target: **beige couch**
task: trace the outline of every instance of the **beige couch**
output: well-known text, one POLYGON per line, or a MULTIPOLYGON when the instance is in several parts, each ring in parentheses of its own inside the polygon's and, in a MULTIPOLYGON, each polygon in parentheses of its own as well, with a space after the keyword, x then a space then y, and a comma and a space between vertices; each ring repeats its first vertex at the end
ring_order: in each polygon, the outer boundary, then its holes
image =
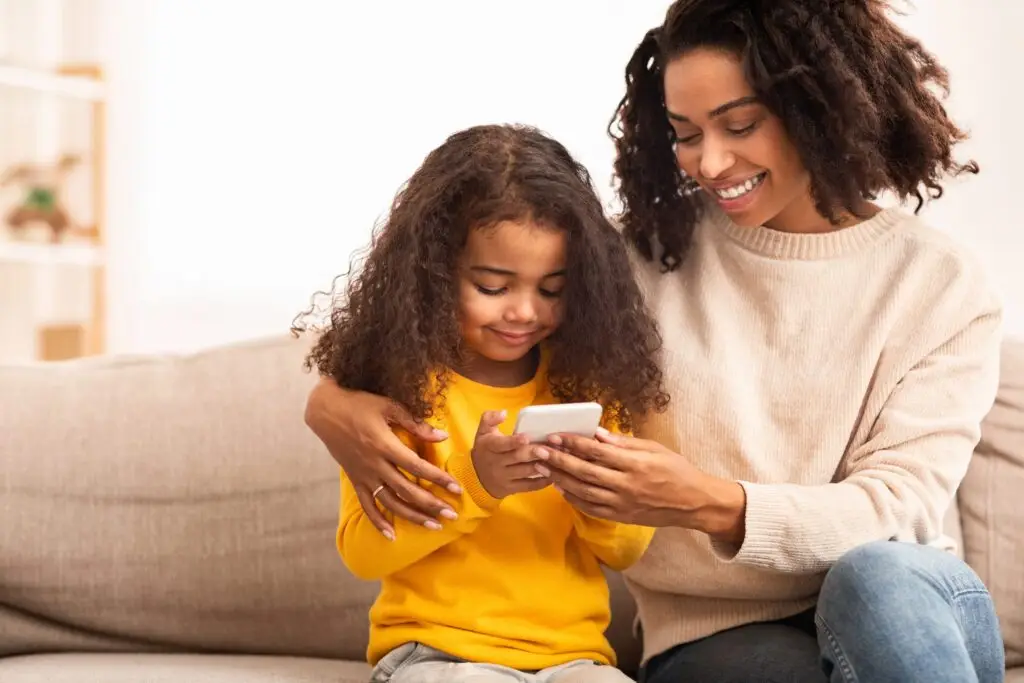
MULTIPOLYGON (((218 349, 187 357, 113 357, 34 367, 0 368, 0 680, 4 683, 275 683, 365 681, 368 669, 361 662, 367 638, 367 610, 376 589, 347 575, 334 550, 338 489, 336 468, 302 422, 304 400, 313 378, 300 372, 304 344, 285 337, 218 349)), ((1024 379, 1024 344, 1006 346, 1004 387, 960 497, 966 555, 991 587, 1001 616, 1010 666, 1024 666, 1024 379)), ((614 639, 627 668, 635 661, 637 648, 630 636, 631 601, 616 581, 614 639)), ((1024 681, 1024 670, 1016 670, 1008 680, 1024 681)))

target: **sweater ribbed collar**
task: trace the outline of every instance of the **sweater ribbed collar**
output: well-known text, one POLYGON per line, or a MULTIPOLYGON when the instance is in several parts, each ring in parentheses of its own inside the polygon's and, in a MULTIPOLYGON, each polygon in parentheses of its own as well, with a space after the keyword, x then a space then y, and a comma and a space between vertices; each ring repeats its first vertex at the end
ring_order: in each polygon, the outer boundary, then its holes
POLYGON ((826 233, 803 234, 782 232, 765 227, 742 227, 737 225, 723 212, 714 205, 706 208, 709 222, 722 233, 745 248, 766 257, 783 260, 818 260, 840 257, 865 249, 877 242, 903 220, 905 215, 901 209, 895 208, 883 209, 874 216, 855 225, 826 233))

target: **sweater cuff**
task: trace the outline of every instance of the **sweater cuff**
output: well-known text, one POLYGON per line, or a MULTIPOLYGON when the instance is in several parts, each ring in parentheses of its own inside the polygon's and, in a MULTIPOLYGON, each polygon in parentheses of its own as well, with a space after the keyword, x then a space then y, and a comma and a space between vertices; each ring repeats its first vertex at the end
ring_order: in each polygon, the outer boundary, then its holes
POLYGON ((724 562, 767 568, 774 566, 777 558, 782 551, 789 526, 789 508, 781 498, 779 487, 739 481, 746 494, 745 533, 742 545, 738 549, 735 545, 713 540, 711 544, 713 551, 718 558, 724 562))
POLYGON ((456 453, 447 460, 445 467, 448 473, 454 477, 470 500, 485 512, 491 512, 497 509, 500 504, 501 500, 490 495, 480 481, 476 472, 471 453, 467 451, 456 453))

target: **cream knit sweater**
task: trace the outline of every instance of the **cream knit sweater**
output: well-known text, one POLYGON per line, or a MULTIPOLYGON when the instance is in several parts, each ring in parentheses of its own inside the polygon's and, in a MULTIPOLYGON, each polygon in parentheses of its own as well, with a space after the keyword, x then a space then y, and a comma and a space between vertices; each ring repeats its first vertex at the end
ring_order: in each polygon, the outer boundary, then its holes
POLYGON ((641 281, 665 339, 664 367, 672 402, 668 412, 653 418, 640 435, 671 447, 707 473, 742 482, 747 494, 746 537, 740 550, 714 547, 706 535, 684 529, 660 528, 646 556, 625 574, 638 603, 647 659, 671 647, 739 625, 789 616, 813 606, 825 571, 846 551, 869 540, 892 539, 953 547, 942 534, 942 521, 979 437, 979 423, 993 404, 997 382, 1002 308, 981 267, 960 245, 900 209, 887 209, 857 226, 826 234, 800 235, 738 227, 714 208, 695 231, 692 249, 679 270, 662 275, 656 262, 638 264, 641 281))

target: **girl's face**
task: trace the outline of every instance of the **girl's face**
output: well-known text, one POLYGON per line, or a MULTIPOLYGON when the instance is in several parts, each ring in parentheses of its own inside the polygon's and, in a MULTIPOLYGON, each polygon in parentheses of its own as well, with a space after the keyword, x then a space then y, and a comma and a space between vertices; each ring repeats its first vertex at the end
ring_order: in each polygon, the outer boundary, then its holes
POLYGON ((477 362, 482 360, 501 363, 530 362, 529 351, 556 330, 561 321, 560 297, 565 284, 566 252, 566 233, 529 221, 505 221, 491 228, 470 230, 459 264, 460 323, 463 340, 477 362))
POLYGON ((684 173, 698 183, 739 226, 764 226, 786 231, 800 231, 821 221, 811 198, 809 177, 797 151, 779 119, 761 103, 745 77, 738 57, 726 51, 710 48, 698 48, 687 52, 668 63, 664 73, 665 104, 674 131, 677 162, 684 173))

